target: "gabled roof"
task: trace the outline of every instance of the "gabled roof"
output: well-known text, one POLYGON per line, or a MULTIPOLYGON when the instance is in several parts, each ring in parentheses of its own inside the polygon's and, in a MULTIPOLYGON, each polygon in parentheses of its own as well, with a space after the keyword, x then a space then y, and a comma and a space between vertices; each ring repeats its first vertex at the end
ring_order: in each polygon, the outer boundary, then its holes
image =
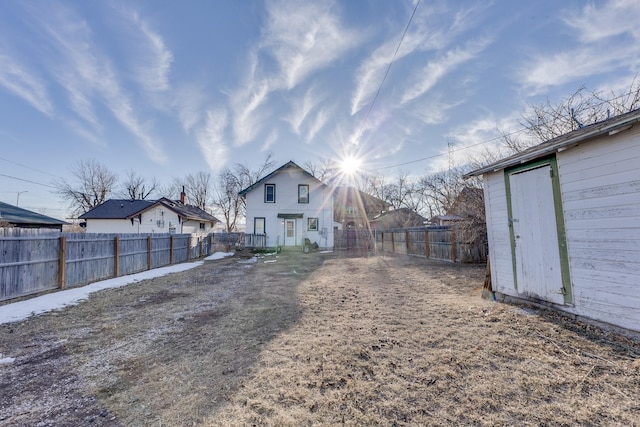
POLYGON ((108 200, 79 217, 81 219, 128 219, 136 216, 156 206, 161 205, 168 209, 173 211, 185 219, 210 222, 220 222, 220 221, 200 208, 190 205, 184 205, 179 202, 164 198, 157 200, 142 200, 120 199, 112 199, 108 200))
POLYGON ((426 218, 425 218, 412 209, 406 208, 407 207, 381 213, 371 220, 372 225, 377 224, 381 226, 381 228, 394 227, 401 227, 420 226, 424 225, 426 218))
POLYGON ((219 222, 221 221, 208 213, 197 206, 181 204, 180 202, 172 200, 165 198, 163 198, 157 201, 162 204, 182 217, 191 220, 195 220, 211 222, 219 222))
POLYGON ((154 200, 142 200, 120 199, 110 199, 78 217, 81 219, 126 219, 136 215, 141 211, 146 209, 157 202, 154 200))
POLYGON ((640 108, 633 111, 613 117, 604 121, 586 126, 537 145, 514 155, 505 158, 464 175, 465 178, 474 176, 478 176, 488 172, 497 171, 534 160, 541 157, 575 146, 603 135, 611 135, 623 131, 640 122, 640 108))
POLYGON ((382 207, 383 210, 392 206, 389 203, 381 199, 359 190, 357 188, 349 186, 339 186, 334 189, 334 194, 336 202, 343 200, 361 201, 365 208, 370 207, 382 207))
POLYGON ((240 196, 244 196, 249 192, 263 183, 267 181, 277 174, 282 172, 287 169, 292 168, 297 169, 310 178, 315 180, 322 185, 327 186, 319 180, 309 172, 302 168, 292 161, 289 161, 261 179, 252 185, 242 190, 238 193, 240 196))
POLYGON ((38 225, 60 225, 68 224, 67 222, 50 217, 28 210, 12 205, 6 203, 0 202, 0 221, 5 221, 12 224, 19 224, 35 226, 38 225))

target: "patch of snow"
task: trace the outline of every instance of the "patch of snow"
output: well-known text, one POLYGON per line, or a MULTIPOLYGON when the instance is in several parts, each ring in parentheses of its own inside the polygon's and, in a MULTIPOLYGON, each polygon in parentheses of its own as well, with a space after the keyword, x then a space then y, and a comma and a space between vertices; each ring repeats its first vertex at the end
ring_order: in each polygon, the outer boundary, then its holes
POLYGON ((242 260, 238 261, 238 263, 243 264, 247 264, 256 263, 258 261, 257 257, 253 257, 245 260, 242 260))
POLYGON ((331 250, 323 250, 325 251, 320 251, 317 253, 324 254, 329 253, 333 253, 333 251, 331 250))
POLYGON ((264 263, 273 263, 277 262, 277 260, 265 260, 264 263))
POLYGON ((1 359, 2 354, 0 354, 0 365, 5 364, 13 363, 15 360, 15 358, 8 357, 2 358, 1 359))
POLYGON ((202 261, 178 264, 146 271, 130 275, 108 279, 103 281, 95 282, 85 286, 61 291, 48 294, 26 300, 0 306, 0 324, 16 322, 23 320, 33 315, 37 315, 66 307, 66 306, 75 305, 84 300, 86 300, 91 293, 106 289, 116 288, 139 282, 143 280, 164 276, 168 274, 185 271, 203 265, 202 261))
POLYGON ((233 256, 235 254, 232 252, 217 252, 203 259, 206 261, 217 260, 222 259, 229 256, 233 256))

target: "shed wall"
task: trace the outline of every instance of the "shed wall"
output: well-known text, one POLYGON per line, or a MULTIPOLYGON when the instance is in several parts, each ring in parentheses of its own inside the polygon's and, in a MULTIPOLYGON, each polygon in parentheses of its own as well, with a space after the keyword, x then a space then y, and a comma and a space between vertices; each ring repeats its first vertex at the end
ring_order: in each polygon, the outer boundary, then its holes
POLYGON ((640 162, 640 127, 636 126, 630 130, 561 152, 557 156, 562 194, 570 265, 574 296, 575 313, 626 328, 640 330, 640 173, 638 169, 640 162))
MULTIPOLYGON (((562 310, 632 330, 640 331, 640 171, 640 125, 612 136, 604 136, 557 153, 557 159, 565 226, 573 300, 573 304, 561 306, 562 310)), ((499 293, 524 298, 516 290, 514 284, 504 171, 485 173, 485 200, 493 287, 499 293)))

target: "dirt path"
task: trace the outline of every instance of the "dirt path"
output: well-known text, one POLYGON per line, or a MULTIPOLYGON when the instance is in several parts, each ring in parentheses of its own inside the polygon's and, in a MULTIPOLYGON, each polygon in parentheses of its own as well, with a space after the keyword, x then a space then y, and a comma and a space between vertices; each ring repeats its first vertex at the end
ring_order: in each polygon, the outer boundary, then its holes
POLYGON ((483 268, 445 264, 414 258, 355 258, 297 254, 282 254, 275 263, 248 263, 238 257, 207 263, 201 268, 94 295, 86 302, 59 312, 0 327, 0 353, 17 359, 0 367, 0 425, 296 425, 640 425, 640 344, 552 314, 488 302, 478 297, 484 274, 483 268))

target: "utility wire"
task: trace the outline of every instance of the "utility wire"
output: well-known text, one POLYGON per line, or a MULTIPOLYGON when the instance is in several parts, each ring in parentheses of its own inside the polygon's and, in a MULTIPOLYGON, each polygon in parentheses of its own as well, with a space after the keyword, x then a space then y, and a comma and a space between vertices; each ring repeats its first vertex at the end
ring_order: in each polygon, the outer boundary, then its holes
POLYGON ((371 103, 363 121, 358 134, 358 138, 361 136, 370 114, 381 91, 383 85, 390 71, 390 69, 396 58, 398 52, 414 17, 418 7, 420 3, 420 0, 417 0, 416 4, 408 22, 404 30, 401 38, 398 44, 391 60, 386 70, 382 80, 371 103))
POLYGON ((0 176, 6 177, 8 178, 17 180, 34 184, 50 188, 55 189, 56 189, 56 187, 49 185, 33 181, 17 177, 4 174, 0 173, 0 176))
MULTIPOLYGON (((450 150, 451 153, 465 150, 477 146, 485 144, 510 136, 527 131, 527 128, 523 128, 518 130, 486 140, 458 148, 450 150)), ((433 159, 441 156, 448 155, 448 153, 440 153, 434 155, 402 163, 371 169, 372 171, 376 171, 388 169, 407 165, 433 159)), ((630 91, 592 105, 596 107, 611 103, 613 101, 633 94, 633 91, 630 91)))
POLYGON ((8 159, 1 157, 0 156, 0 160, 6 161, 6 162, 26 168, 31 170, 34 171, 47 175, 57 178, 63 178, 59 176, 48 172, 47 172, 28 166, 8 159))

